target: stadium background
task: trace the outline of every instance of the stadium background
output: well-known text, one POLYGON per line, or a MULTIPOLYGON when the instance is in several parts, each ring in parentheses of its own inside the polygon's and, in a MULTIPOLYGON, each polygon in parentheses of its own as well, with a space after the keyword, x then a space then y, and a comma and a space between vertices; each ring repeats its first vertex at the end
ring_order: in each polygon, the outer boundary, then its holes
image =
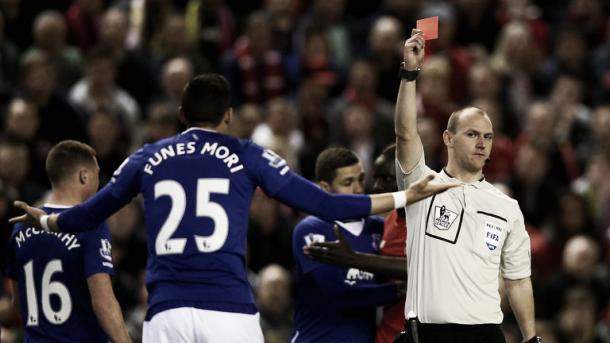
MULTIPOLYGON (((497 184, 519 201, 531 238, 538 332, 548 342, 610 342, 610 176, 610 4, 603 0, 393 0, 371 1, 323 0, 130 0, 118 1, 96 0, 0 0, 0 227, 3 243, 11 230, 6 219, 15 214, 14 198, 42 204, 49 186, 44 173, 44 159, 51 145, 69 137, 87 142, 97 150, 103 185, 123 159, 138 146, 183 130, 175 117, 183 85, 197 72, 221 72, 231 82, 235 115, 231 133, 277 151, 294 169, 311 180, 316 154, 333 143, 356 150, 369 174, 373 159, 393 138, 393 107, 398 87, 397 73, 403 43, 419 17, 440 16, 440 39, 428 42, 425 64, 418 81, 419 128, 431 167, 441 168, 445 158, 440 136, 450 112, 464 105, 480 106, 491 114, 496 133, 491 160, 485 170, 486 179, 497 184)), ((268 342, 287 342, 291 327, 291 230, 301 215, 257 193, 253 202, 250 221, 248 264, 268 342)), ((133 336, 138 341, 145 310, 146 293, 143 284, 146 244, 139 198, 108 220, 113 236, 116 293, 133 336)), ((2 343, 19 337, 19 318, 10 311, 7 281, 0 289, 0 323, 3 328, 2 343)), ((509 342, 518 342, 518 331, 508 309, 503 327, 509 342)))

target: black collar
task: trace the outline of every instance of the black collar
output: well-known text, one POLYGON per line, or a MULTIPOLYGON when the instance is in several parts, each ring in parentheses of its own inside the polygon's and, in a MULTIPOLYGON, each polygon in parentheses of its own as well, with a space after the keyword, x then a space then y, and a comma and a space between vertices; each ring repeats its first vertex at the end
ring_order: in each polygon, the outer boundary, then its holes
MULTIPOLYGON (((446 168, 446 166, 441 169, 446 173, 444 174, 446 174, 450 177, 455 179, 456 178, 449 173, 448 172, 446 168)), ((485 176, 483 175, 478 181, 480 182, 485 180, 485 176)))

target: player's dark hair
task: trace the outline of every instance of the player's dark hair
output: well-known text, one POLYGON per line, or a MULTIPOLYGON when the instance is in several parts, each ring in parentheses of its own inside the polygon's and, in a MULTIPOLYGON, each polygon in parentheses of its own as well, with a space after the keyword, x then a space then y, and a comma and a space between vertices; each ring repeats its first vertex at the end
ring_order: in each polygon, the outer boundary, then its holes
POLYGON ((47 175, 52 186, 56 186, 69 177, 77 168, 85 166, 95 166, 95 160, 96 152, 90 145, 73 140, 64 140, 54 146, 48 153, 46 161, 46 169, 47 175))
POLYGON ((217 125, 221 122, 224 114, 230 107, 230 91, 228 81, 222 76, 218 74, 210 73, 196 76, 186 86, 182 97, 181 110, 189 123, 209 123, 217 125))
POLYGON ((315 168, 315 177, 318 182, 323 181, 331 184, 336 175, 336 170, 343 167, 351 166, 358 163, 359 159, 355 153, 348 149, 340 147, 331 147, 324 150, 317 158, 315 168))

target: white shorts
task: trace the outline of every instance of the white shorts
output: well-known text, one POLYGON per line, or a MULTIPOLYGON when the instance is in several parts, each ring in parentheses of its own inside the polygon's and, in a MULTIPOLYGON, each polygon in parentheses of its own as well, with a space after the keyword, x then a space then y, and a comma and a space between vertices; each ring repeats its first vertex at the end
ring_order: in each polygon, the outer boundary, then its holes
POLYGON ((149 321, 143 323, 143 343, 240 343, 244 342, 263 343, 264 339, 259 321, 259 313, 251 315, 247 314, 206 310, 188 307, 166 310, 157 314, 149 321))

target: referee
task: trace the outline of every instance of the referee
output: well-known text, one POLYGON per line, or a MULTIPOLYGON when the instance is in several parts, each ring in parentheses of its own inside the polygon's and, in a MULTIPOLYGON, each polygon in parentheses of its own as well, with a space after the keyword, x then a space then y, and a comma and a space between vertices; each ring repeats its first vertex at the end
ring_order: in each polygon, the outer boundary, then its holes
POLYGON ((418 337, 422 343, 440 342, 445 343, 504 343, 505 339, 499 325, 504 318, 500 308, 499 277, 503 278, 508 298, 525 342, 542 342, 535 334, 534 302, 530 274, 530 240, 524 226, 524 219, 517 202, 505 195, 485 180, 482 170, 490 154, 494 133, 488 114, 472 106, 452 113, 442 137, 448 152, 448 164, 437 174, 426 165, 422 145, 416 126, 416 78, 423 59, 425 42, 421 31, 415 29, 403 48, 404 62, 401 67, 401 83, 397 100, 395 124, 397 147, 397 179, 400 190, 425 175, 435 173, 438 182, 461 181, 463 185, 406 207, 406 213, 409 230, 407 237, 408 265, 408 277, 405 313, 406 318, 417 317, 418 337))

